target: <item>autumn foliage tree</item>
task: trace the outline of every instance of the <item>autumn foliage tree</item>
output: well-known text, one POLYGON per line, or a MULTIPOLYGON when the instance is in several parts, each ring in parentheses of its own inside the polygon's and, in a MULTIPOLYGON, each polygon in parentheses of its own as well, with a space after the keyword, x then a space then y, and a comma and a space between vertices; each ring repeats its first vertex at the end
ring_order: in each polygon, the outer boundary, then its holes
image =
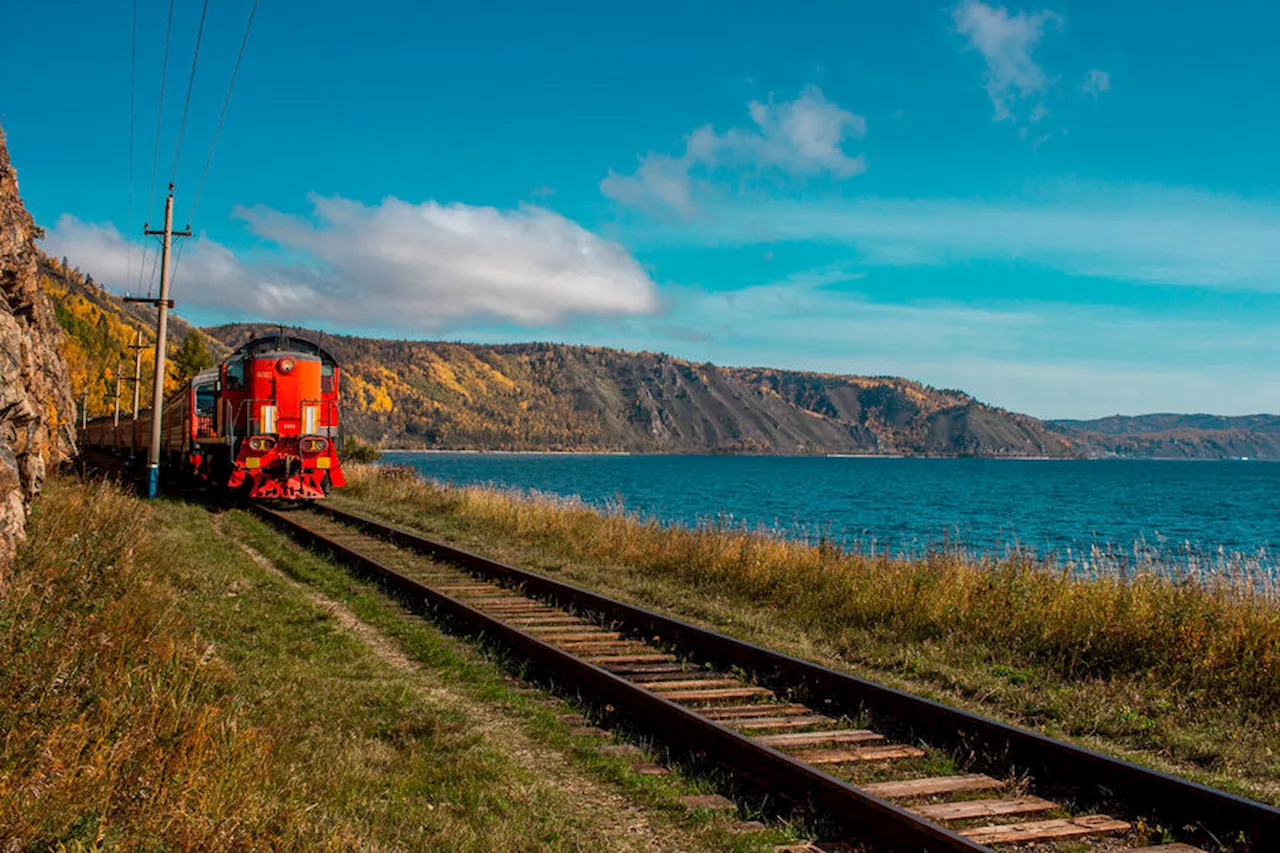
POLYGON ((171 357, 175 376, 181 383, 185 383, 202 371, 213 365, 214 360, 202 333, 193 329, 187 336, 171 357))

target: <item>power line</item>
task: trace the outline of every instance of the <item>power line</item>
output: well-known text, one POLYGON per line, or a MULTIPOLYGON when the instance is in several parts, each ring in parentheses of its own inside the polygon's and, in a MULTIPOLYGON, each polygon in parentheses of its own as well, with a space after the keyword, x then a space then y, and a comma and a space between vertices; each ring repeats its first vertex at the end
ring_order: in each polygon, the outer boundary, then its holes
MULTIPOLYGON (((201 175, 197 184, 187 219, 188 224, 194 220, 194 214, 209 172, 214 153, 227 112, 229 103, 260 0, 253 1, 237 56, 222 104, 219 116, 211 141, 201 175)), ((175 279, 180 265, 185 243, 179 243, 173 271, 175 279)))
POLYGON ((128 211, 127 226, 130 239, 126 240, 127 269, 125 283, 127 287, 132 281, 132 244, 131 240, 134 224, 134 172, 135 150, 135 109, 137 18, 137 0, 133 0, 130 49, 129 125, 128 188, 128 211))
MULTIPOLYGON (((148 285, 147 298, 150 299, 152 289, 155 283, 159 259, 159 253, 153 251, 151 272, 148 276, 148 285)), ((145 267, 145 250, 144 252, 143 264, 145 267)))
POLYGON ((193 87, 209 0, 204 0, 193 54, 193 58, 181 116, 170 177, 170 183, 174 182, 176 175, 185 129, 193 87))
MULTIPOLYGON (((256 12, 259 0, 254 0, 246 25, 239 50, 221 108, 219 118, 211 142, 203 169, 193 199, 188 219, 189 223, 194 217, 194 212, 210 169, 213 156, 227 112, 229 102, 242 60, 256 12)), ((181 251, 181 244, 179 250, 179 259, 181 251)))
MULTIPOLYGON (((154 201, 154 186, 158 163, 158 159, 167 73, 167 64, 169 53, 174 4, 174 0, 170 0, 167 19, 158 104, 156 129, 154 143, 153 160, 147 206, 148 216, 154 201)), ((139 290, 141 282, 141 267, 139 273, 139 290)), ((144 248, 143 266, 145 266, 145 246, 144 248)), ((150 297, 150 284, 148 294, 150 297)))

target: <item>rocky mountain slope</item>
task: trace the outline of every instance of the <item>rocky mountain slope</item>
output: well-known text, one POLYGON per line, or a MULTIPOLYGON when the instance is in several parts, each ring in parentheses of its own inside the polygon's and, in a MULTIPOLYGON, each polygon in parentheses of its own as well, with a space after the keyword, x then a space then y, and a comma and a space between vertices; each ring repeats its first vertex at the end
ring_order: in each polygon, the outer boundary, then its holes
POLYGON ((4 138, 0 131, 0 586, 4 580, 16 549, 23 537, 28 506, 40 489, 48 466, 64 460, 75 448, 71 425, 74 415, 67 369, 60 352, 63 336, 52 305, 40 283, 35 239, 40 233, 22 204, 15 170, 11 164, 4 138))
MULTIPOLYGON (((854 453, 1020 456, 1069 456, 1071 447, 1030 418, 989 407, 958 391, 940 391, 902 378, 849 376, 766 369, 723 368, 653 353, 549 344, 487 345, 380 340, 330 335, 324 342, 346 367, 346 421, 364 438, 390 446, 495 449, 619 450, 661 452, 854 453)), ((205 330, 231 347, 274 326, 232 325, 205 330)))
POLYGON ((1045 422, 1047 427, 1061 434, 1084 455, 1094 457, 1213 459, 1243 458, 1280 460, 1280 416, 1263 414, 1232 417, 1207 414, 1181 414, 1161 413, 1138 416, 1114 416, 1093 420, 1061 420, 1045 422))

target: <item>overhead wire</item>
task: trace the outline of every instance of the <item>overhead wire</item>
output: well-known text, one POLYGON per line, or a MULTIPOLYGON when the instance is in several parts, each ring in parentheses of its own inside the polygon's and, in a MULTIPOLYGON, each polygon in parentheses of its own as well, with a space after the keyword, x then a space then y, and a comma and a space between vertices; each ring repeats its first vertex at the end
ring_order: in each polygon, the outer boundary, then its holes
POLYGON ((210 169, 214 153, 227 112, 229 101, 234 87, 258 6, 259 0, 254 0, 248 18, 237 56, 222 104, 218 121, 216 125, 201 176, 197 185, 188 217, 188 223, 194 218, 194 212, 210 169))
MULTIPOLYGON (((151 253, 152 257, 151 273, 148 276, 148 291, 147 298, 151 299, 151 290, 156 285, 157 279, 156 275, 161 252, 154 251, 151 253)), ((143 262, 145 266, 145 254, 144 254, 143 262)))
MULTIPOLYGON (((195 212, 210 169, 214 153, 227 112, 229 104, 258 7, 259 0, 253 0, 236 59, 222 103, 218 120, 211 141, 200 177, 198 181, 186 222, 191 223, 194 219, 195 212)), ((179 243, 173 273, 176 276, 185 243, 179 243)))
POLYGON ((127 287, 133 280, 132 271, 132 239, 134 224, 134 174, 135 152, 135 106, 136 72, 137 22, 137 0, 133 0, 130 48, 129 120, 129 142, 127 190, 128 196, 127 227, 129 235, 125 242, 127 262, 125 283, 127 287))
MULTIPOLYGON (((157 170, 167 74, 167 69, 170 47, 174 5, 174 0, 170 0, 167 18, 157 113, 157 120, 153 152, 153 163, 151 174, 147 210, 149 216, 154 204, 154 187, 157 170)), ((143 267, 145 267, 146 248, 144 244, 143 267)), ((151 285, 149 281, 148 288, 148 299, 151 294, 151 285)), ((140 266, 139 275, 139 286, 141 282, 142 268, 140 266)))
POLYGON ((199 56, 203 32, 207 14, 209 0, 204 0, 197 32, 190 72, 175 146, 173 162, 170 174, 170 183, 173 183, 176 176, 190 103, 199 56))

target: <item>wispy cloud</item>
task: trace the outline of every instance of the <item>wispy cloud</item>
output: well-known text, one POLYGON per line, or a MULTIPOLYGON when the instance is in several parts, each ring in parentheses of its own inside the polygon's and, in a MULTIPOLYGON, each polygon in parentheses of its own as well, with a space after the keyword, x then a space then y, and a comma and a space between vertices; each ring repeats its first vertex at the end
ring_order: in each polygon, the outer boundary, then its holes
POLYGON ((611 172, 599 184, 604 195, 629 206, 672 211, 688 218, 697 212, 694 181, 709 178, 713 173, 776 170, 793 175, 825 174, 841 180, 863 172, 867 166, 862 155, 850 155, 844 148, 849 141, 860 139, 866 134, 865 118, 828 101, 817 86, 809 86, 793 101, 750 102, 748 109, 754 127, 717 132, 710 124, 700 127, 686 137, 684 150, 679 156, 650 152, 642 156, 637 170, 629 175, 611 172))
MULTIPOLYGON (((176 281, 176 294, 183 302, 231 311, 243 317, 327 320, 402 330, 432 330, 463 318, 480 317, 542 326, 580 315, 604 316, 649 313, 658 309, 657 287, 627 250, 544 208, 531 205, 512 210, 431 203, 414 204, 389 197, 374 207, 343 199, 312 196, 313 216, 304 219, 262 207, 240 208, 235 212, 255 234, 274 244, 274 252, 243 257, 205 236, 195 238, 184 252, 176 281)), ((90 224, 64 214, 42 244, 53 255, 65 255, 101 281, 126 288, 126 243, 114 226, 90 224)))
POLYGON ((1109 91, 1111 87, 1110 76, 1108 72, 1095 68, 1088 71, 1081 86, 1081 91, 1083 95, 1096 98, 1102 93, 1109 91))
POLYGON ((892 266, 937 266, 974 260, 1020 261, 1073 274, 1138 282, 1280 292, 1280 204, 1236 199, 1206 193, 1140 186, 1118 187, 1073 183, 1048 186, 1007 201, 875 199, 832 199, 802 203, 782 201, 708 206, 697 224, 677 226, 653 222, 634 233, 635 239, 668 245, 735 245, 817 241, 848 244, 864 264, 892 266))
POLYGON ((711 331, 708 343, 699 347, 670 343, 692 355, 725 364, 760 364, 861 374, 909 376, 939 387, 960 387, 987 402, 1044 417, 1096 416, 1120 412, 1208 410, 1238 413, 1273 410, 1280 395, 1280 379, 1260 367, 1280 357, 1280 328, 1237 320, 1207 320, 1151 315, 1133 310, 1032 300, 1000 306, 969 305, 943 299, 902 304, 873 300, 853 290, 806 286, 787 280, 730 294, 688 292, 676 298, 671 322, 711 331))
POLYGON ((965 0, 953 11, 953 21, 957 31, 966 37, 970 47, 980 53, 986 63, 985 86, 994 107, 994 120, 1001 121, 1015 118, 1014 110, 1027 100, 1034 104, 1027 118, 1031 121, 1037 121, 1049 114, 1042 98, 1050 81, 1044 70, 1034 57, 1034 53, 1043 36, 1047 26, 1060 26, 1062 18, 1050 9, 1029 14, 1023 11, 1012 14, 1003 6, 992 6, 978 0, 965 0))
MULTIPOLYGON (((1123 412, 1208 410, 1237 413, 1273 410, 1280 395, 1280 380, 1260 366, 1280 360, 1280 327, 1240 316, 1211 319, 1030 299, 1016 303, 973 305, 943 298, 902 303, 874 299, 859 291, 861 274, 845 266, 806 270, 766 283, 727 292, 668 286, 662 316, 570 325, 555 335, 557 340, 672 352, 690 359, 726 365, 783 367, 855 374, 907 376, 940 387, 962 388, 986 402, 1042 417, 1090 417, 1123 412)), ((507 333, 475 327, 460 332, 466 339, 509 340, 507 333)))

